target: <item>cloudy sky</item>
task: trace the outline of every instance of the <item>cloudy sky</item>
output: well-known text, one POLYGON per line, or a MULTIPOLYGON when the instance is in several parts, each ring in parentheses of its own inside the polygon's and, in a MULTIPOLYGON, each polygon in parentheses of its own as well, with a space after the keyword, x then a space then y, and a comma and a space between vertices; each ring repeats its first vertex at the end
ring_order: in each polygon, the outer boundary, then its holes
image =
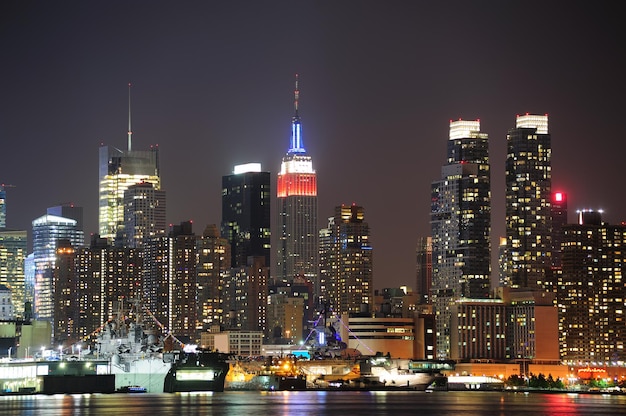
POLYGON ((336 204, 362 204, 373 235, 375 288, 414 283, 416 239, 429 234, 430 183, 440 177, 450 119, 480 119, 482 131, 490 135, 494 245, 504 232, 504 165, 507 130, 514 127, 517 113, 548 114, 553 150, 553 188, 569 193, 570 222, 578 208, 605 209, 604 219, 612 224, 626 219, 624 180, 626 89, 626 55, 623 48, 624 28, 615 2, 549 1, 249 1, 3 1, 0 5, 0 182, 16 186, 8 189, 7 226, 24 230, 50 206, 68 202, 85 207, 85 233, 97 232, 98 148, 102 144, 125 148, 128 117, 128 82, 132 83, 133 150, 160 145, 162 182, 168 198, 168 222, 175 223, 192 219, 196 233, 221 220, 221 175, 229 174, 236 163, 259 162, 275 176, 289 143, 295 73, 300 74, 300 104, 304 141, 318 175, 319 225, 324 227, 336 204))

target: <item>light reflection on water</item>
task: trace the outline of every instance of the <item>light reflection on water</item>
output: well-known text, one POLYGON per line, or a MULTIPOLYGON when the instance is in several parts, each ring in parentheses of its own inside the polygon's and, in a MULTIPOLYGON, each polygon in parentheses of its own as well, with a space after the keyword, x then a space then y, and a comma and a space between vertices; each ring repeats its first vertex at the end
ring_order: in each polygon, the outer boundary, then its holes
POLYGON ((353 415, 391 415, 396 416, 408 414, 431 415, 504 415, 508 416, 537 415, 559 416, 564 415, 626 415, 626 396, 578 394, 532 394, 501 392, 333 392, 302 391, 296 392, 227 392, 220 393, 132 394, 35 395, 31 396, 0 396, 0 409, 2 416, 15 415, 148 415, 152 416, 169 415, 191 415, 202 414, 235 416, 316 415, 346 416, 353 415))

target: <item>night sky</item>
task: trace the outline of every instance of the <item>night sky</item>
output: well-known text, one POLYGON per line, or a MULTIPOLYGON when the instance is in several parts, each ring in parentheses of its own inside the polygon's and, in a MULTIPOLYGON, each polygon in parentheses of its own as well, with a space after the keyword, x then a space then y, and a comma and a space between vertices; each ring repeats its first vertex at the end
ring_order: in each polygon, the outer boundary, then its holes
POLYGON ((492 168, 493 242, 504 233, 504 168, 507 130, 514 127, 516 113, 548 114, 552 145, 553 189, 568 192, 571 223, 576 208, 605 209, 604 220, 614 224, 626 219, 624 182, 626 101, 626 54, 619 2, 543 1, 182 1, 0 1, 0 183, 16 185, 7 189, 7 226, 30 231, 32 220, 44 214, 48 206, 69 202, 84 207, 86 235, 97 231, 98 181, 98 149, 101 143, 125 149, 128 118, 128 82, 132 83, 133 151, 160 145, 162 188, 167 191, 168 223, 193 220, 196 234, 221 219, 221 178, 237 164, 259 161, 272 175, 274 185, 282 157, 288 149, 293 108, 294 74, 300 73, 300 105, 304 142, 318 175, 319 226, 325 226, 336 205, 355 203, 364 206, 374 249, 374 287, 415 286, 415 250, 418 237, 429 235, 430 184, 441 176, 450 119, 481 119, 481 130, 489 135, 492 168))

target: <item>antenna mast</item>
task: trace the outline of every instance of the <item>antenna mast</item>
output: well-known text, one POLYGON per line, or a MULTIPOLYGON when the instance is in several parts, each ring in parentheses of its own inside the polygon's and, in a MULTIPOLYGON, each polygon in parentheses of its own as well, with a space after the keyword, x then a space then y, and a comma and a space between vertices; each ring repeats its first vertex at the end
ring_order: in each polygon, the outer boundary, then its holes
POLYGON ((294 102, 295 118, 298 118, 298 109, 299 95, 298 78, 299 76, 296 72, 295 76, 296 78, 295 83, 294 98, 294 102))
POLYGON ((132 150, 132 139, 131 118, 131 83, 129 83, 128 86, 128 151, 131 152, 132 150))

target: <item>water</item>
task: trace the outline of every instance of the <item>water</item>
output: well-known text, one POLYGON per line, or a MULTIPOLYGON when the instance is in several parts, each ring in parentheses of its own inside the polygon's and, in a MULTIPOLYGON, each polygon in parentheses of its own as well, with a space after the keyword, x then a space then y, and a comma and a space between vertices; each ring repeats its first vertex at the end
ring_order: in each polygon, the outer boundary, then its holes
POLYGON ((220 393, 134 394, 35 395, 31 396, 0 396, 0 412, 1 416, 16 415, 144 415, 158 416, 165 415, 194 415, 198 414, 231 416, 316 415, 348 416, 357 415, 460 415, 466 416, 479 415, 533 416, 546 415, 552 416, 569 415, 626 415, 626 395, 513 393, 507 392, 341 392, 300 391, 296 392, 240 392, 229 391, 220 393))

